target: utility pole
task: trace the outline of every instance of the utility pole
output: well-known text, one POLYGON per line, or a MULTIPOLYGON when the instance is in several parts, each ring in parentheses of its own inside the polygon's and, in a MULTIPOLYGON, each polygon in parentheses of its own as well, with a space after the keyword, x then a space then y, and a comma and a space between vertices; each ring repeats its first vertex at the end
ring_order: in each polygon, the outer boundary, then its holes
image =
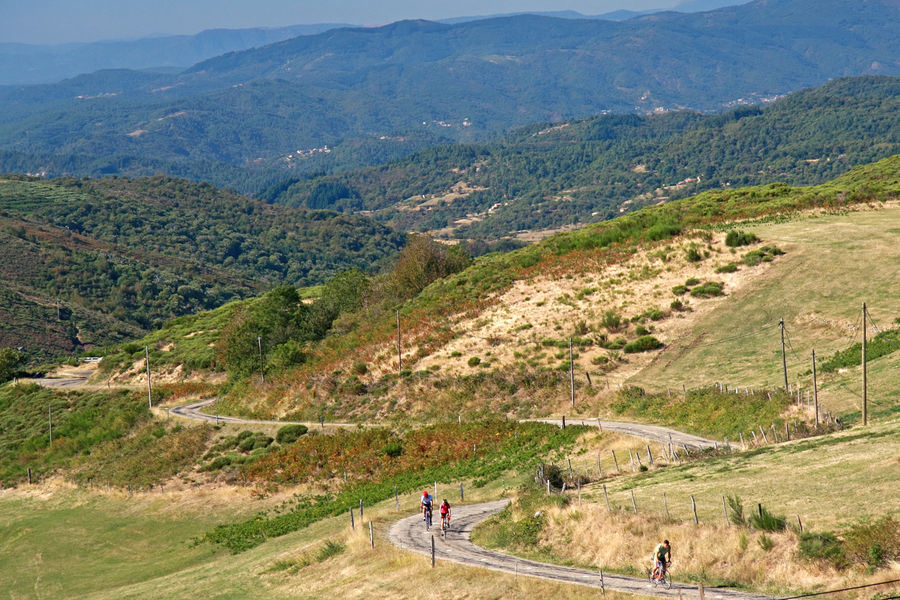
POLYGON ((818 408, 817 385, 817 377, 816 366, 815 351, 813 348, 812 353, 812 367, 813 389, 813 394, 815 417, 815 423, 817 427, 819 424, 819 412, 818 408))
POLYGON ((402 357, 401 338, 400 321, 399 308, 396 312, 397 334, 398 365, 398 375, 402 370, 402 357))
POLYGON ((149 363, 149 351, 148 346, 145 346, 145 363, 147 375, 148 399, 148 405, 152 410, 152 396, 151 379, 151 375, 149 363))
POLYGON ((265 383, 265 379, 263 359, 261 345, 261 336, 257 336, 258 345, 259 353, 260 368, 261 376, 262 383, 265 383))
POLYGON ((786 362, 785 335, 785 326, 783 318, 779 322, 781 333, 781 340, 782 356, 784 379, 784 388, 786 393, 788 393, 789 384, 788 383, 788 376, 786 362))
POLYGON ((570 336, 569 345, 570 373, 570 380, 571 402, 572 407, 574 408, 575 404, 574 372, 573 351, 573 341, 570 336))
POLYGON ((867 328, 867 313, 866 304, 864 301, 862 308, 862 352, 861 356, 862 368, 862 399, 863 401, 862 408, 863 426, 867 425, 868 418, 867 409, 867 328))

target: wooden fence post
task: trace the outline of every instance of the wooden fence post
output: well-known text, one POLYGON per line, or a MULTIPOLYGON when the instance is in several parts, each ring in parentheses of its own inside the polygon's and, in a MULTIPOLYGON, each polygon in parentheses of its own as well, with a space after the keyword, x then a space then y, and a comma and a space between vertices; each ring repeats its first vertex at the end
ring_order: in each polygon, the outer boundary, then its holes
POLYGON ((722 498, 722 502, 723 512, 726 523, 728 523, 728 516, 726 502, 725 496, 723 494, 722 498))
POLYGON ((361 498, 359 501, 359 514, 361 522, 363 521, 363 501, 361 498))
POLYGON ((464 491, 463 484, 461 481, 459 485, 460 493, 460 501, 464 501, 464 491))
POLYGON ((397 487, 395 484, 394 488, 395 502, 395 507, 398 512, 400 509, 399 504, 399 500, 397 487))
POLYGON ((435 545, 434 536, 432 533, 431 538, 431 567, 434 568, 435 566, 435 545))
POLYGON ((27 469, 27 474, 28 484, 31 485, 32 483, 32 470, 29 466, 27 469))
POLYGON ((693 496, 691 495, 690 497, 692 506, 692 510, 695 522, 695 524, 699 524, 699 522, 696 508, 696 504, 693 496))
POLYGON ((373 527, 373 523, 370 519, 369 524, 370 545, 374 550, 374 538, 373 527))
POLYGON ((653 466, 653 456, 652 458, 651 450, 649 444, 647 444, 646 447, 647 452, 648 462, 650 466, 653 466))
POLYGON ((606 486, 607 485, 603 484, 603 489, 606 502, 608 510, 608 512, 611 512, 611 507, 606 486))
POLYGON ((664 507, 667 519, 671 519, 669 512, 669 511, 667 503, 667 497, 666 492, 663 493, 664 499, 664 507))
POLYGON ((352 506, 349 510, 351 525, 351 529, 355 530, 355 524, 352 506))
POLYGON ((797 515, 798 527, 801 534, 803 531, 802 521, 801 520, 799 514, 797 515))
POLYGON ((614 462, 617 474, 618 473, 620 473, 619 465, 618 464, 614 450, 611 450, 611 452, 614 462))
POLYGON ((637 510, 635 498, 633 489, 629 491, 631 491, 631 497, 633 505, 633 510, 635 514, 637 514, 637 510))
POLYGON ((740 437, 741 449, 745 451, 746 447, 742 433, 741 431, 739 434, 740 437))

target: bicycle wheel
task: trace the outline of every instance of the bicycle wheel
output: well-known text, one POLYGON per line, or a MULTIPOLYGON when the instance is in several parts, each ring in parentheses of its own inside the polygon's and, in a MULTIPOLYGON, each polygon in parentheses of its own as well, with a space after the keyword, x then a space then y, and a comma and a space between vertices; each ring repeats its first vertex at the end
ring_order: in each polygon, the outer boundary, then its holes
POLYGON ((660 583, 665 589, 671 589, 672 585, 672 583, 667 573, 667 575, 660 581, 660 583))

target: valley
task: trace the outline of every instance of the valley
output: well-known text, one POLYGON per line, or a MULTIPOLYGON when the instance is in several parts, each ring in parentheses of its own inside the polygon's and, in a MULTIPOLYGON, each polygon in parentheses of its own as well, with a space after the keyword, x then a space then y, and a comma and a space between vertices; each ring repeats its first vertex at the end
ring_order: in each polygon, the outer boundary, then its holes
MULTIPOLYGON (((900 50, 894 30, 900 14, 894 1, 699 0, 664 9, 608 3, 622 10, 591 17, 560 4, 540 13, 513 13, 491 1, 478 7, 494 16, 403 20, 351 27, 388 5, 367 4, 305 26, 274 25, 282 0, 261 0, 239 29, 210 29, 212 16, 235 17, 240 5, 197 16, 198 3, 141 7, 143 17, 202 18, 201 34, 26 47, 0 43, 0 77, 24 78, 0 93, 0 218, 0 591, 11 599, 352 598, 677 598, 681 600, 892 600, 900 591, 900 246, 900 50), (648 581, 651 550, 670 540, 668 586, 648 581), (450 531, 441 533, 440 501, 451 506, 450 531), (435 523, 427 528, 422 511, 430 494, 435 523)), ((122 0, 103 20, 135 15, 131 0, 122 0)), ((304 6, 309 19, 334 5, 304 6)))

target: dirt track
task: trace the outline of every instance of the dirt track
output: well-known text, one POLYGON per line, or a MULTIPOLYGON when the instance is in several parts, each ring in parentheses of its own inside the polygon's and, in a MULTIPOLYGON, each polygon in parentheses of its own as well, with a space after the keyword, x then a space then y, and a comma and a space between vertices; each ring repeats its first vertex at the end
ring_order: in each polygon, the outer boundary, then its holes
MULTIPOLYGON (((392 543, 404 549, 431 556, 432 538, 434 538, 435 558, 507 573, 601 588, 601 577, 600 572, 546 564, 519 558, 485 549, 475 545, 469 540, 473 527, 501 510, 508 504, 508 499, 486 503, 454 507, 452 529, 445 539, 441 538, 439 524, 426 533, 421 514, 416 514, 398 521, 389 528, 388 537, 392 543)), ((602 584, 605 589, 629 593, 674 598, 699 598, 699 589, 693 585, 674 583, 670 590, 654 587, 645 579, 603 573, 602 584)), ((752 594, 721 588, 705 588, 705 595, 708 600, 773 600, 768 596, 752 594)))

